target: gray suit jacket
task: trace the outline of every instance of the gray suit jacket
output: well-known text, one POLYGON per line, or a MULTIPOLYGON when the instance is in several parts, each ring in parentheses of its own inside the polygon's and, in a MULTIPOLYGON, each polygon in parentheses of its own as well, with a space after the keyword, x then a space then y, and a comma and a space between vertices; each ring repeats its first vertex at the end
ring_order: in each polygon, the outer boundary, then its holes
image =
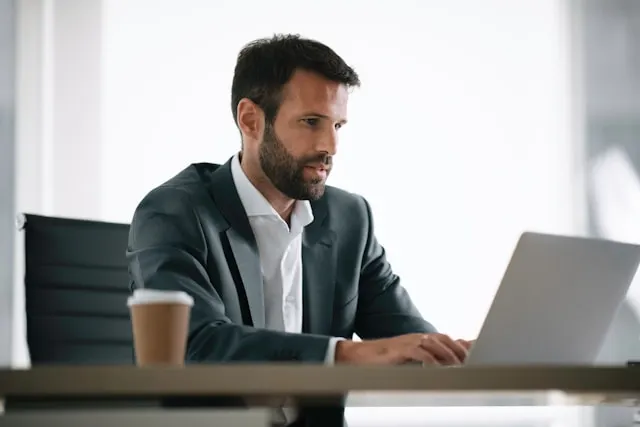
POLYGON ((194 363, 299 361, 309 363, 323 363, 330 337, 351 338, 354 333, 364 339, 381 338, 416 332, 433 332, 434 328, 422 318, 387 261, 384 250, 374 236, 370 206, 363 198, 329 186, 321 199, 311 204, 315 220, 303 231, 303 334, 266 330, 262 280, 258 250, 249 222, 234 185, 229 161, 225 165, 193 164, 148 194, 136 209, 131 226, 127 253, 132 287, 186 291, 195 301, 191 317, 186 360, 194 363))

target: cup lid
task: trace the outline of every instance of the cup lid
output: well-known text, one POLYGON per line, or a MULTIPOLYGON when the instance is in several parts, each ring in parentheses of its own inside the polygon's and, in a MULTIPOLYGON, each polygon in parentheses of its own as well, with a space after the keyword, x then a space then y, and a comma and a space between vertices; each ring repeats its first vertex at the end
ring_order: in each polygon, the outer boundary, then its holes
POLYGON ((193 306, 194 302, 193 297, 182 291, 169 291, 143 288, 134 290, 133 294, 128 298, 127 303, 128 306, 143 304, 174 303, 183 304, 193 306))

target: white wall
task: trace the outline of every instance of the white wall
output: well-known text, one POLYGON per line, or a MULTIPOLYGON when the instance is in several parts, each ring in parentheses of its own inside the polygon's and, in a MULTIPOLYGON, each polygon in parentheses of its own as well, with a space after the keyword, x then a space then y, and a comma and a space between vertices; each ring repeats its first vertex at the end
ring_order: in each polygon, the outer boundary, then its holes
POLYGON ((104 127, 102 151, 102 218, 128 222, 138 201, 149 190, 194 161, 225 162, 240 146, 230 111, 230 89, 235 56, 245 42, 277 32, 296 32, 328 43, 360 72, 364 86, 351 95, 349 124, 344 130, 330 183, 365 195, 373 205, 379 238, 387 248, 391 261, 425 316, 444 331, 468 337, 476 335, 515 242, 523 230, 574 233, 582 231, 577 201, 582 190, 572 145, 568 37, 565 12, 557 0, 477 0, 368 2, 365 8, 361 2, 333 0, 311 10, 291 0, 275 2, 186 0, 105 0, 104 43, 104 127))
POLYGON ((18 151, 17 155, 18 173, 18 209, 53 215, 93 218, 101 216, 101 176, 102 116, 101 109, 102 43, 102 3, 98 0, 21 0, 18 4, 19 25, 18 32, 18 46, 20 53, 18 63, 18 151))
POLYGON ((14 235, 13 222, 15 203, 15 166, 14 162, 15 140, 16 93, 15 89, 16 33, 16 6, 14 0, 0 0, 0 366, 9 364, 12 358, 11 349, 11 343, 15 334, 12 308, 15 290, 12 285, 14 270, 14 235))

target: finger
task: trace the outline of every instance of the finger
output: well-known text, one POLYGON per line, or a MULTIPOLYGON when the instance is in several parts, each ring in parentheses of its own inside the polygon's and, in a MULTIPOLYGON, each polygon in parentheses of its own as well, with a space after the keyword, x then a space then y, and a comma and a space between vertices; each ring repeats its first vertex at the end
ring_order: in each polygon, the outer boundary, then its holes
POLYGON ((427 350, 421 347, 413 347, 408 350, 407 357, 410 361, 417 362, 424 364, 433 365, 440 365, 440 363, 436 357, 431 353, 427 350))
POLYGON ((471 349, 471 348, 475 342, 475 340, 470 340, 472 341, 460 339, 455 341, 457 342, 464 346, 467 351, 471 349))
POLYGON ((443 334, 438 334, 439 338, 443 344, 447 346, 452 352, 454 352, 457 357, 460 361, 464 361, 468 355, 468 350, 466 346, 459 342, 462 340, 457 340, 455 341, 447 335, 443 334))
POLYGON ((460 364, 461 362, 460 358, 445 344, 442 342, 438 336, 431 335, 422 340, 421 347, 426 350, 434 356, 441 362, 447 364, 460 364))

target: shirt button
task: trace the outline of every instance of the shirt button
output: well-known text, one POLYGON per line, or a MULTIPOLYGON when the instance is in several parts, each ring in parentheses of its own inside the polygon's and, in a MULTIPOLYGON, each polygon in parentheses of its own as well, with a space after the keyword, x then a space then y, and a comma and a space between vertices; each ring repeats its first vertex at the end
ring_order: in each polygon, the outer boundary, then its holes
POLYGON ((286 297, 286 302, 293 304, 295 302, 296 298, 290 295, 286 297))

